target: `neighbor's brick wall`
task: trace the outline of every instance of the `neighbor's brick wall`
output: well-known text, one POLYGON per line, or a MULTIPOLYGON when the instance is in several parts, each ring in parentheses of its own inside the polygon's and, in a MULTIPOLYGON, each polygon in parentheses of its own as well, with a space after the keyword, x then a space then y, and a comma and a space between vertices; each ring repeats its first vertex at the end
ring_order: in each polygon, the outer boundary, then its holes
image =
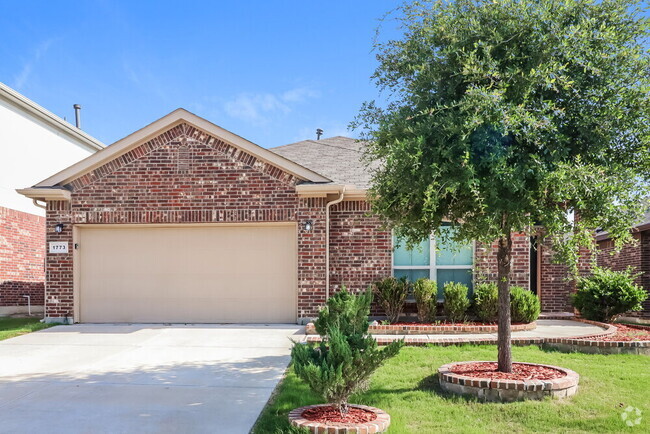
MULTIPOLYGON (((530 275, 530 240, 527 235, 518 233, 513 233, 511 276, 510 284, 514 286, 520 286, 529 289, 530 275)), ((475 280, 482 281, 497 282, 498 265, 497 260, 498 241, 496 241, 490 246, 478 243, 475 250, 475 280)))
POLYGON ((367 289, 373 282, 391 275, 392 243, 390 231, 382 230, 380 222, 377 217, 370 215, 370 205, 365 201, 344 201, 331 207, 330 228, 330 283, 332 292, 339 290, 342 284, 355 292, 367 289))
MULTIPOLYGON (((544 312, 575 312, 571 302, 571 296, 576 290, 576 281, 571 277, 569 267, 564 264, 555 262, 552 246, 552 242, 550 237, 544 237, 540 245, 541 252, 540 261, 540 295, 542 310, 544 312)), ((578 260, 578 275, 585 276, 589 274, 593 263, 593 256, 591 250, 580 246, 578 260)))
MULTIPOLYGON (((597 259, 598 266, 610 268, 617 271, 623 270, 630 266, 634 267, 637 272, 644 273, 636 279, 636 283, 640 285, 650 294, 650 231, 634 234, 635 243, 626 245, 620 252, 615 253, 614 244, 612 240, 603 240, 598 242, 597 259)), ((644 310, 640 312, 633 312, 625 315, 629 316, 650 317, 650 298, 643 303, 644 310)))
POLYGON ((28 294, 31 298, 31 305, 38 306, 43 306, 45 273, 44 268, 45 240, 45 218, 43 217, 11 209, 0 207, 0 306, 27 306, 27 299, 22 296, 28 294))
MULTIPOLYGON (((315 315, 324 300, 325 263, 324 254, 324 199, 299 199, 295 191, 296 178, 253 156, 237 149, 188 125, 182 124, 171 129, 107 164, 96 169, 66 186, 72 193, 71 203, 50 202, 48 207, 48 241, 68 241, 72 252, 72 225, 87 223, 203 223, 226 222, 302 222, 307 219, 315 220, 314 230, 306 235, 301 226, 298 247, 299 267, 298 310, 299 317, 315 315), (63 234, 57 234, 49 230, 56 223, 66 224, 63 234)), ((58 317, 73 314, 72 259, 70 255, 53 254, 47 256, 48 286, 47 317, 58 317)))

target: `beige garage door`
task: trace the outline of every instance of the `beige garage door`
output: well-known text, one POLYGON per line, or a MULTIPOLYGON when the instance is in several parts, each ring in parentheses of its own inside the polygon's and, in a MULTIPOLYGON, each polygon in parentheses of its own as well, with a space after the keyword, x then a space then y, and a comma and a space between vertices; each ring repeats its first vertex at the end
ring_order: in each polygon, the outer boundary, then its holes
POLYGON ((79 227, 77 233, 78 245, 76 264, 78 295, 77 300, 81 322, 227 323, 237 322, 254 323, 291 323, 296 321, 297 269, 295 225, 272 226, 258 225, 237 226, 109 227, 79 227))

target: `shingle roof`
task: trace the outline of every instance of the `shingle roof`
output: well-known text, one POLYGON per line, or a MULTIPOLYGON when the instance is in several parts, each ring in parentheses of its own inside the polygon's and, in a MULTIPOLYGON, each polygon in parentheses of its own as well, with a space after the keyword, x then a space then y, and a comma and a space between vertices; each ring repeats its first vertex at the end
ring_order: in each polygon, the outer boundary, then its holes
POLYGON ((352 185, 361 189, 369 187, 371 175, 371 169, 367 164, 361 161, 366 143, 356 139, 340 136, 317 140, 306 140, 269 149, 271 151, 327 178, 338 184, 352 185))

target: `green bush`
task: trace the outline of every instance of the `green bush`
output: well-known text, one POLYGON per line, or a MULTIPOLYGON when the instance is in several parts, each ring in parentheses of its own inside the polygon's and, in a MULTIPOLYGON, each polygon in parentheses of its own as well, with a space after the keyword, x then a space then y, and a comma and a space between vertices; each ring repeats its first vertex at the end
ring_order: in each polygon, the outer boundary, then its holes
POLYGON ((380 349, 372 336, 367 334, 368 326, 368 318, 372 296, 371 291, 355 296, 343 289, 328 300, 327 305, 320 313, 315 325, 324 338, 320 344, 310 344, 294 343, 291 355, 294 369, 297 376, 307 383, 314 392, 321 395, 329 403, 336 407, 343 413, 347 412, 349 397, 355 392, 364 390, 368 385, 368 381, 373 372, 387 359, 396 355, 404 344, 403 340, 393 342, 380 349))
POLYGON ((394 277, 388 277, 373 284, 373 291, 391 323, 398 322, 403 310, 406 298, 407 298, 410 286, 405 277, 398 279, 394 277))
POLYGON ((593 267, 591 277, 579 277, 577 281, 577 290, 572 299, 573 306, 578 309, 585 318, 596 321, 612 321, 616 316, 629 311, 637 311, 642 309, 642 302, 647 299, 648 293, 641 287, 633 282, 639 276, 630 267, 624 271, 615 271, 600 267, 593 267))
POLYGON ((535 321, 539 317, 541 310, 539 299, 533 292, 518 286, 511 286, 510 289, 511 315, 511 321, 515 323, 529 323, 535 321))
POLYGON ((488 322, 495 322, 498 318, 498 286, 494 283, 479 283, 475 285, 474 292, 474 310, 476 315, 481 321, 488 322))
POLYGON ((468 287, 462 283, 454 282, 447 282, 444 286, 443 290, 444 296, 444 309, 447 319, 452 322, 456 322, 463 321, 466 317, 466 312, 470 304, 470 301, 468 297, 468 287))
POLYGON ((425 278, 420 278, 413 283, 413 292, 416 303, 418 319, 422 323, 431 321, 435 315, 436 309, 436 303, 437 285, 435 281, 425 278))
POLYGON ((368 320, 372 299, 372 294, 367 291, 357 296, 350 293, 343 284, 341 290, 329 299, 326 306, 319 313, 318 319, 313 322, 318 335, 326 336, 329 330, 334 327, 338 327, 343 335, 363 334, 367 332, 369 325, 368 320))

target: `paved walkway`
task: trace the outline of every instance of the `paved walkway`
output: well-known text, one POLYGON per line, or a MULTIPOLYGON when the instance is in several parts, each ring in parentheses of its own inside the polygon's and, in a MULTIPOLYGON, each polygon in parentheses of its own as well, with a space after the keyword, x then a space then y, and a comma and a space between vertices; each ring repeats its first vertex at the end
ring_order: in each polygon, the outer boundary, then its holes
POLYGON ((301 339, 304 328, 296 325, 105 325, 82 324, 70 326, 59 326, 0 342, 0 433, 167 433, 248 433, 285 370, 290 359, 291 339, 301 339))
MULTIPOLYGON (((529 331, 513 332, 512 336, 514 343, 535 343, 547 338, 564 338, 588 336, 603 333, 604 330, 600 327, 576 321, 555 319, 551 320, 540 320, 537 321, 537 329, 529 331)), ((398 339, 404 338, 407 343, 422 344, 485 343, 495 342, 497 338, 497 333, 485 333, 481 334, 435 334, 413 335, 372 335, 381 343, 389 342, 398 339)), ((307 339, 311 341, 317 339, 317 336, 308 336, 307 339)))

